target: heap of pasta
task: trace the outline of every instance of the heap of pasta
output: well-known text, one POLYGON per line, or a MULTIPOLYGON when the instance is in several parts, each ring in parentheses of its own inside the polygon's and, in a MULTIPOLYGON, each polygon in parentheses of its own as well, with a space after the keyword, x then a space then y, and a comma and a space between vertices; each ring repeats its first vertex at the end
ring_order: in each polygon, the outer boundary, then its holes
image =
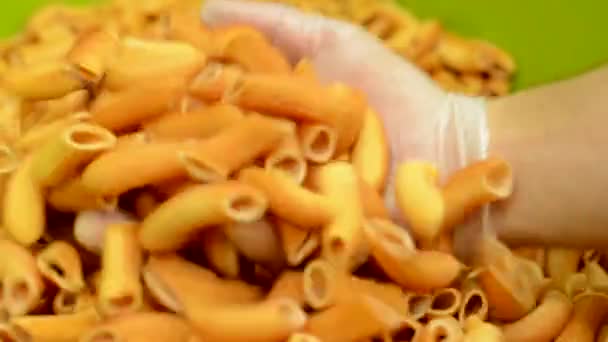
POLYGON ((486 41, 464 38, 444 30, 440 22, 434 19, 424 20, 418 19, 411 13, 391 0, 257 0, 290 4, 304 10, 347 21, 360 25, 385 42, 387 46, 425 70, 437 83, 447 90, 476 96, 500 96, 508 94, 511 88, 511 81, 516 70, 516 65, 512 57, 503 50, 486 41))
POLYGON ((549 252, 547 266, 533 253, 513 252, 490 236, 480 240, 477 256, 469 266, 460 262, 452 252, 453 229, 479 207, 509 197, 514 184, 509 163, 496 157, 478 162, 439 183, 436 167, 426 162, 408 162, 395 170, 395 188, 387 189, 389 150, 381 120, 358 91, 342 83, 320 84, 310 63, 304 59, 294 66, 257 31, 243 26, 211 30, 201 26, 193 3, 122 2, 91 9, 50 7, 35 15, 24 33, 3 49, 0 164, 2 209, 0 248, 0 340, 12 342, 35 341, 245 341, 249 342, 452 341, 593 341, 608 310, 606 264, 598 254, 555 249, 549 252), (408 231, 391 219, 382 197, 389 191, 395 193, 398 210, 410 227, 408 231))

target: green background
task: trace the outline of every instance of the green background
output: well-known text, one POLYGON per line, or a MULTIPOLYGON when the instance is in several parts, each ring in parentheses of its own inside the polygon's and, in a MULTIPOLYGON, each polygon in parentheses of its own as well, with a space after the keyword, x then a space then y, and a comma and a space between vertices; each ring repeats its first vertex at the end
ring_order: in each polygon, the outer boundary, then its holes
MULTIPOLYGON (((519 67, 515 86, 520 89, 576 75, 600 65, 608 61, 608 0, 397 0, 411 9, 416 14, 423 17, 437 17, 443 22, 446 28, 467 36, 484 38, 493 42, 509 51, 514 55, 519 67)), ((7 36, 19 29, 33 9, 50 1, 40 0, 0 0, 0 36, 7 36)), ((86 4, 92 0, 65 0, 61 2, 76 4, 86 4)))

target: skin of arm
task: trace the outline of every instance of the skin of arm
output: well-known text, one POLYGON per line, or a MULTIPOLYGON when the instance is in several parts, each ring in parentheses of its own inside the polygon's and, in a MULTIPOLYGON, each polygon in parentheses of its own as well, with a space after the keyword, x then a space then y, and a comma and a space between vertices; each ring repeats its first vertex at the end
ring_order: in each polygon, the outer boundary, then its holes
POLYGON ((491 206, 490 223, 500 238, 511 244, 523 244, 560 245, 572 247, 608 247, 608 135, 606 131, 608 124, 608 65, 597 70, 576 78, 523 92, 489 102, 488 117, 491 138, 490 153, 502 156, 511 162, 515 177, 515 192, 508 201, 491 206))

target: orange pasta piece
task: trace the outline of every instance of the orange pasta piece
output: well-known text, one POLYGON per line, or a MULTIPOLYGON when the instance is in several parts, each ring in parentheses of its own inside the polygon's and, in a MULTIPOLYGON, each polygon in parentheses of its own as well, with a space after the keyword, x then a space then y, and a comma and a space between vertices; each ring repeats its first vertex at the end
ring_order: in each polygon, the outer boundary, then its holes
POLYGON ((321 340, 315 336, 303 333, 294 333, 288 338, 287 342, 321 342, 321 340))
POLYGON ((571 317, 559 335, 555 340, 556 342, 579 341, 583 342, 594 341, 604 317, 608 311, 608 299, 602 294, 587 293, 581 295, 575 299, 571 317))
POLYGON ((346 279, 349 291, 339 291, 338 296, 350 296, 352 291, 370 296, 382 302, 386 305, 391 307, 398 313, 403 316, 409 316, 409 303, 400 287, 391 283, 380 282, 370 279, 361 278, 354 276, 352 276, 346 279))
POLYGON ((267 154, 284 137, 291 132, 294 128, 291 122, 277 120, 259 115, 250 115, 201 143, 196 149, 183 152, 180 157, 186 168, 194 178, 204 181, 212 181, 220 179, 225 179, 235 171, 252 162, 257 158, 267 154))
POLYGON ((284 137, 280 143, 265 159, 264 166, 267 169, 273 169, 281 171, 293 178, 298 184, 302 184, 307 174, 307 164, 295 133, 284 137))
POLYGON ((337 148, 338 135, 335 129, 325 124, 304 124, 299 127, 298 132, 299 141, 304 157, 310 161, 317 163, 326 163, 334 156, 337 148))
POLYGON ((118 32, 109 28, 102 28, 83 32, 69 52, 66 59, 75 65, 91 80, 95 82, 99 82, 106 72, 108 65, 112 63, 112 59, 114 58, 119 46, 118 32))
POLYGON ((21 140, 21 136, 27 128, 24 116, 22 112, 24 105, 22 100, 16 96, 5 93, 3 90, 0 94, 0 140, 4 143, 16 144, 21 140))
POLYGON ((73 236, 79 244, 87 250, 95 254, 101 254, 104 243, 104 235, 109 225, 113 224, 130 223, 135 220, 128 214, 115 208, 110 210, 88 210, 78 212, 74 221, 73 236))
POLYGON ((181 247, 199 232, 212 226, 234 222, 254 222, 260 219, 267 209, 267 200, 263 194, 251 186, 235 181, 226 181, 226 182, 204 185, 195 185, 181 192, 162 204, 143 221, 139 235, 140 242, 145 249, 153 251, 168 251, 175 250, 181 247))
POLYGON ((425 317, 430 309, 432 302, 432 296, 428 294, 407 293, 405 296, 405 300, 408 304, 408 310, 409 312, 408 317, 416 321, 420 320, 425 317))
POLYGON ((86 289, 77 293, 65 290, 60 290, 55 296, 52 304, 53 308, 53 312, 57 315, 72 314, 80 312, 94 307, 96 303, 96 299, 93 293, 88 289, 86 289))
POLYGON ((548 276, 559 282, 563 281, 572 274, 576 273, 583 253, 583 251, 576 249, 570 249, 553 247, 548 249, 547 248, 546 263, 546 272, 548 276))
POLYGON ((276 224, 277 232, 282 244, 283 252, 287 261, 287 264, 293 267, 298 266, 303 263, 305 259, 311 256, 320 246, 320 233, 300 228, 293 225, 283 220, 277 219, 276 224))
POLYGON ((229 95, 243 76, 243 71, 240 67, 232 65, 225 65, 218 63, 211 62, 193 79, 189 86, 189 93, 194 96, 204 101, 213 102, 223 100, 229 101, 229 95))
POLYGON ((161 201, 155 193, 151 191, 143 191, 137 195, 137 196, 134 200, 134 209, 135 213, 138 218, 143 219, 156 209, 161 203, 161 201))
POLYGON ((177 313, 184 313, 187 306, 200 306, 225 305, 241 303, 251 303, 257 301, 262 297, 261 289, 238 280, 224 280, 219 278, 212 272, 175 255, 152 255, 143 269, 143 278, 147 288, 158 303, 177 313))
POLYGON ((316 310, 322 310, 332 305, 336 302, 338 295, 338 291, 341 286, 343 281, 340 279, 336 270, 333 266, 326 261, 319 259, 307 264, 302 275, 304 297, 309 305, 316 310))
POLYGON ((80 89, 59 98, 42 101, 37 101, 30 104, 30 116, 32 116, 32 124, 29 128, 31 129, 39 125, 44 125, 64 118, 80 112, 86 112, 86 109, 91 96, 86 89, 80 89))
POLYGON ((293 300, 302 306, 306 303, 304 288, 304 280, 302 272, 288 271, 284 271, 277 279, 274 283, 273 286, 267 296, 268 299, 287 298, 293 300))
POLYGON ((455 225, 462 223, 466 215, 470 213, 474 208, 477 208, 484 204, 507 198, 511 193, 513 189, 513 181, 512 170, 510 166, 505 160, 498 158, 492 158, 487 160, 478 162, 453 174, 442 189, 442 193, 445 203, 444 229, 453 229, 455 225))
POLYGON ((486 320, 488 313, 488 302, 485 294, 476 282, 468 280, 463 283, 461 290, 462 294, 462 302, 458 314, 459 320, 463 325, 470 316, 475 316, 482 320, 486 320))
POLYGON ((144 125, 144 133, 152 140, 168 140, 189 139, 194 138, 198 139, 207 138, 217 133, 217 132, 234 124, 243 118, 243 114, 237 107, 230 105, 224 105, 220 104, 202 108, 191 112, 183 113, 172 113, 164 115, 144 125))
POLYGON ((432 244, 439 235, 445 211, 445 207, 440 190, 437 185, 437 169, 432 165, 425 162, 408 162, 401 165, 397 168, 395 182, 396 200, 401 213, 408 223, 412 230, 415 239, 426 245, 432 244))
POLYGON ((290 66, 287 60, 278 49, 271 45, 265 37, 259 32, 250 27, 240 26, 234 26, 220 29, 215 33, 213 41, 214 45, 214 57, 241 65, 245 70, 250 72, 273 73, 285 74, 290 72, 290 66))
POLYGON ((47 194, 47 201, 53 209, 63 212, 76 212, 85 210, 102 209, 111 209, 117 207, 117 197, 111 196, 101 196, 93 193, 86 188, 82 182, 81 178, 74 178, 49 190, 47 194))
POLYGON ((58 135, 62 131, 73 125, 87 121, 91 118, 91 114, 87 112, 76 112, 76 113, 65 116, 47 123, 41 123, 28 130, 15 143, 15 149, 24 153, 30 152, 43 145, 58 135))
POLYGON ((74 67, 67 63, 62 61, 43 61, 33 65, 21 66, 13 66, 4 73, 3 78, 3 83, 4 87, 22 98, 30 100, 43 100, 61 97, 73 91, 84 88, 84 83, 80 78, 74 67))
POLYGON ((295 182, 292 178, 277 170, 267 170, 252 167, 242 170, 239 174, 239 180, 243 182, 251 185, 263 192, 268 199, 269 203, 269 209, 274 215, 303 229, 318 229, 322 225, 330 222, 333 216, 331 205, 327 199, 306 189, 295 182))
POLYGON ((352 162, 357 172, 363 180, 379 192, 383 192, 386 182, 388 174, 390 155, 389 147, 385 130, 382 122, 378 114, 369 108, 366 113, 361 132, 352 152, 352 162))
POLYGON ((359 186, 359 179, 352 165, 345 162, 333 162, 311 170, 311 184, 315 187, 331 201, 331 206, 336 212, 334 219, 324 227, 323 232, 322 255, 339 269, 353 269, 367 260, 368 254, 368 246, 363 229, 363 209, 359 186))
POLYGON ((502 331, 499 327, 491 323, 484 322, 477 317, 471 317, 467 319, 464 325, 465 336, 464 337, 464 342, 502 342, 506 340, 505 336, 502 331))
POLYGON ((486 71, 490 69, 492 65, 491 59, 483 52, 475 48, 474 45, 467 41, 454 35, 449 35, 445 34, 438 46, 437 51, 441 60, 444 64, 452 69, 464 72, 486 71))
POLYGON ((364 180, 360 178, 359 185, 360 190, 361 194, 360 194, 364 212, 365 218, 377 218, 388 219, 390 215, 385 205, 384 200, 376 189, 371 186, 364 180))
POLYGON ((462 328, 459 323, 455 318, 448 316, 444 317, 432 319, 424 328, 421 333, 419 339, 420 342, 456 342, 463 341, 464 335, 462 328))
POLYGON ((168 24, 167 31, 168 38, 187 42, 201 51, 206 53, 212 52, 213 47, 212 40, 212 34, 202 23, 198 14, 188 8, 171 8, 168 17, 168 24))
POLYGON ((201 246, 207 261, 213 270, 227 278, 237 278, 240 270, 239 255, 236 245, 227 237, 225 231, 218 227, 205 231, 201 239, 201 246))
POLYGON ((552 290, 546 293, 540 305, 526 316, 516 322, 504 325, 502 329, 505 336, 508 341, 535 342, 548 342, 553 341, 562 331, 570 318, 573 306, 568 297, 560 292, 552 290), (542 325, 542 329, 537 328, 542 325))
POLYGON ((71 314, 55 315, 37 315, 17 317, 11 319, 10 324, 18 328, 28 337, 33 341, 75 341, 84 333, 99 323, 101 319, 95 308, 90 308, 81 312, 71 314))
POLYGON ((304 80, 315 82, 319 80, 314 66, 312 62, 307 58, 303 58, 298 62, 294 68, 294 74, 304 80))
POLYGON ((76 249, 68 243, 63 241, 54 241, 46 247, 36 256, 38 268, 40 273, 52 281, 62 289, 74 292, 79 292, 85 287, 81 259, 76 249))
POLYGON ((452 288, 446 288, 435 291, 433 295, 430 307, 427 313, 430 317, 435 317, 452 316, 457 313, 461 307, 462 299, 462 293, 458 289, 452 288))
POLYGON ((225 225, 223 229, 225 233, 234 244, 239 252, 248 259, 273 271, 282 269, 285 264, 285 259, 279 238, 276 233, 274 224, 267 219, 263 218, 255 222, 245 223, 234 223, 225 225))

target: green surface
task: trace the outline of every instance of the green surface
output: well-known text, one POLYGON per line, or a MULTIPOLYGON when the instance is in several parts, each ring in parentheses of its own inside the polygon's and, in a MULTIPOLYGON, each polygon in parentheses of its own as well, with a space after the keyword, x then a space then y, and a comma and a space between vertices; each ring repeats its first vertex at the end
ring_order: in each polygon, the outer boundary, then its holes
MULTIPOLYGON (((493 42, 511 52, 515 57, 520 67, 516 83, 518 89, 576 75, 608 61, 608 0, 397 0, 411 8, 418 16, 439 18, 448 29, 467 36, 484 38, 493 42)), ((36 7, 49 2, 48 0, 0 0, 0 36, 6 36, 18 30, 23 24, 28 16, 36 7)), ((65 3, 82 4, 93 2, 90 0, 64 0, 65 3)))

